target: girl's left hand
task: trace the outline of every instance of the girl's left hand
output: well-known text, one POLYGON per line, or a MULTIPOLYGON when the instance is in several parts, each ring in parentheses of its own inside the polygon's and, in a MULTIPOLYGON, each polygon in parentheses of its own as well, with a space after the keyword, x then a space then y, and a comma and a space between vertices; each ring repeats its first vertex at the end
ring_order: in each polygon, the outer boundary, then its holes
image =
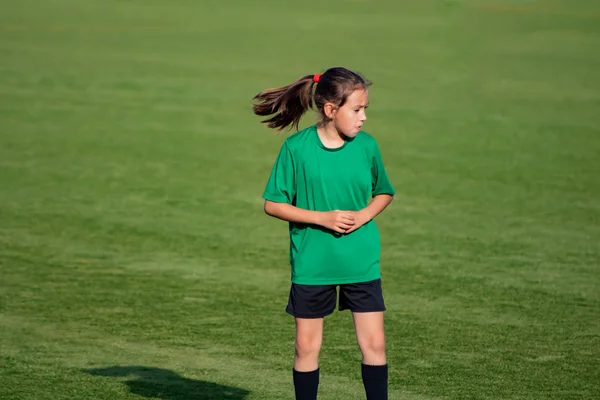
POLYGON ((346 229, 345 234, 348 234, 358 229, 369 221, 368 217, 364 211, 365 210, 361 210, 359 211, 349 212, 350 214, 354 216, 354 225, 347 230, 346 229))

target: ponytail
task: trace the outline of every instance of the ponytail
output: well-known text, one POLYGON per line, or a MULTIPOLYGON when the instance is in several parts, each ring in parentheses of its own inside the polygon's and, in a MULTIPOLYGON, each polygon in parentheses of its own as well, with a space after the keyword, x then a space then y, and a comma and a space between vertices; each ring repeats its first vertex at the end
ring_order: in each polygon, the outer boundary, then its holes
POLYGON ((328 101, 338 107, 342 107, 351 93, 358 89, 366 89, 372 84, 361 75, 342 67, 335 67, 329 69, 322 74, 306 75, 289 85, 278 88, 268 89, 256 95, 252 100, 257 100, 258 104, 252 104, 253 111, 256 115, 270 117, 261 121, 269 127, 279 131, 293 127, 298 130, 299 121, 306 111, 314 106, 321 115, 322 121, 328 120, 324 112, 324 106, 328 101))
POLYGON ((292 84, 278 88, 268 89, 256 95, 253 99, 259 102, 252 106, 254 114, 261 116, 271 116, 261 121, 271 128, 281 131, 285 129, 294 127, 297 131, 301 117, 305 114, 307 110, 313 107, 313 87, 318 81, 317 75, 307 75, 300 78, 292 84))

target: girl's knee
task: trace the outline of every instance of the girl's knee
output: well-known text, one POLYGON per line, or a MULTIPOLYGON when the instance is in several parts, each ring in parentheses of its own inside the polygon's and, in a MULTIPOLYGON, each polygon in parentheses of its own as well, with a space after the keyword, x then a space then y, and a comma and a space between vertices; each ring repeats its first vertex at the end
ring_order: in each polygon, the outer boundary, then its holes
POLYGON ((297 356, 302 357, 318 356, 321 346, 321 337, 306 336, 308 337, 296 337, 295 350, 297 356))
POLYGON ((363 339, 359 345, 362 353, 367 354, 381 356, 385 356, 386 348, 385 339, 383 335, 372 335, 369 337, 363 339))

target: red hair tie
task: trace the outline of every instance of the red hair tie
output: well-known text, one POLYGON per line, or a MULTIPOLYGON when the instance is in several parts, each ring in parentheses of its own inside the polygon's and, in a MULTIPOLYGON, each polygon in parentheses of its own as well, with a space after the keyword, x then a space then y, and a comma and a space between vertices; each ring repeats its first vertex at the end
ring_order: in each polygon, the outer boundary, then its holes
POLYGON ((318 83, 319 82, 322 75, 323 74, 315 74, 313 77, 313 81, 316 83, 318 83))

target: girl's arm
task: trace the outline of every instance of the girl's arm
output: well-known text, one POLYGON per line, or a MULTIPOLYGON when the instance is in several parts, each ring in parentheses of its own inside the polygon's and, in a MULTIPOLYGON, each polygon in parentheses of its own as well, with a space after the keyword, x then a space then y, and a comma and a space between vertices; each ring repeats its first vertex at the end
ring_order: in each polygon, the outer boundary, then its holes
POLYGON ((394 197, 394 196, 386 194, 381 194, 375 196, 372 200, 368 206, 358 212, 363 214, 367 222, 373 219, 378 215, 390 204, 394 197))
POLYGON ((266 200, 265 202, 264 209, 267 214, 276 218, 290 222, 319 225, 340 233, 344 233, 355 224, 353 212, 335 210, 328 212, 321 212, 302 209, 286 203, 278 203, 266 200))
POLYGON ((355 218, 354 217, 355 224, 347 230, 346 233, 350 233, 368 222, 373 219, 378 215, 390 204, 393 199, 392 195, 385 194, 375 195, 374 197, 368 206, 361 210, 353 213, 355 218))

